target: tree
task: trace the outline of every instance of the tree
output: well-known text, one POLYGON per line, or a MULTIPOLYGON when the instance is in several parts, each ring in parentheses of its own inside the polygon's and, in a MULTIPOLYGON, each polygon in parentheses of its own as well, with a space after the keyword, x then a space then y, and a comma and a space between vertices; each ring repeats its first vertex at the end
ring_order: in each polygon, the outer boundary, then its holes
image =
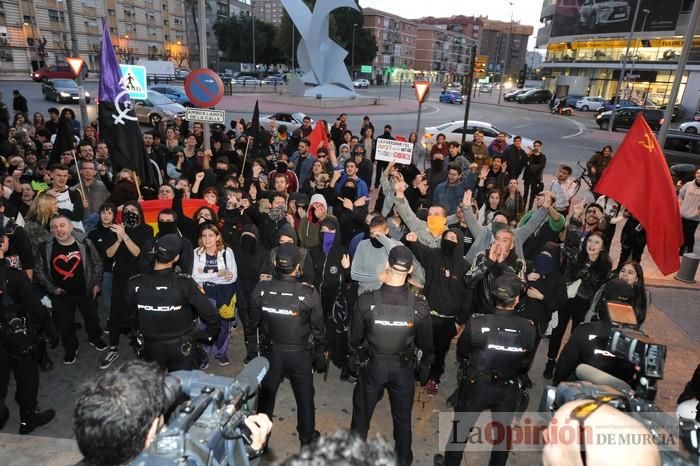
MULTIPOLYGON (((224 54, 225 60, 247 63, 253 63, 252 19, 250 15, 241 15, 225 18, 219 18, 213 28, 216 35, 219 48, 224 54)), ((274 40, 277 33, 275 26, 255 18, 255 61, 259 64, 275 64, 284 60, 283 56, 275 46, 274 40)))

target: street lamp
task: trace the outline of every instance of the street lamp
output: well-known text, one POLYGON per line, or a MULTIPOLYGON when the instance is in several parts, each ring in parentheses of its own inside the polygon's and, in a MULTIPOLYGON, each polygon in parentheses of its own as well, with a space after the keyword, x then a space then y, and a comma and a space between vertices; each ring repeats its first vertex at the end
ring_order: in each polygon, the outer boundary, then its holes
POLYGON ((500 80, 501 82, 499 86, 498 105, 500 105, 502 97, 504 76, 507 72, 507 68, 509 64, 509 60, 511 40, 513 27, 513 2, 508 1, 511 9, 511 15, 507 39, 505 56, 503 65, 503 69, 501 73, 500 80))
POLYGON ((355 34, 356 28, 359 24, 353 24, 352 34, 352 38, 351 59, 351 71, 352 73, 354 79, 355 77, 355 62, 354 64, 355 56, 355 34))

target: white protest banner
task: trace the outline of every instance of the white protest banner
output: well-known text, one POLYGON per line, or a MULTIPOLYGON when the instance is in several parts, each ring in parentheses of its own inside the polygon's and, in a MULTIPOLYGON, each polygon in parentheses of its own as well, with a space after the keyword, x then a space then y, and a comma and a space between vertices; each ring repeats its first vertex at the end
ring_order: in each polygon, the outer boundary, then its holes
POLYGON ((413 144, 408 142, 378 138, 376 141, 376 146, 375 159, 381 161, 394 162, 400 164, 410 164, 412 158, 413 144))

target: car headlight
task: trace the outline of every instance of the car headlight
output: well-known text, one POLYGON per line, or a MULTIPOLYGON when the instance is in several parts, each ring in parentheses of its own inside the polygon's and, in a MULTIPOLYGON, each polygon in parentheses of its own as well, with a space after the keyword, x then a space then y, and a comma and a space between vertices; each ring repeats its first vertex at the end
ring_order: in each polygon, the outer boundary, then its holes
POLYGON ((61 97, 70 97, 70 93, 65 92, 61 92, 59 93, 61 97))

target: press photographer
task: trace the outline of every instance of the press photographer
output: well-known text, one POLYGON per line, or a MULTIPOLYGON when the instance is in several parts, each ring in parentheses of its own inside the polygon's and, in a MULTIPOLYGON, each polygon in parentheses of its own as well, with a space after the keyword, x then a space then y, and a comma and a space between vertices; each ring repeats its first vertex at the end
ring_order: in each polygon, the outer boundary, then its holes
POLYGON ((166 377, 155 363, 138 360, 131 361, 115 369, 111 369, 86 384, 77 398, 74 414, 74 433, 80 450, 84 457, 79 465, 92 466, 116 466, 128 464, 138 457, 141 465, 171 464, 186 457, 188 464, 204 464, 208 454, 217 460, 217 464, 248 465, 247 457, 257 457, 263 449, 273 424, 266 415, 245 416, 241 409, 257 391, 257 378, 263 378, 267 368, 267 362, 258 357, 235 379, 211 376, 198 371, 179 371, 166 377), (226 462, 223 438, 234 438, 234 448, 242 446, 245 439, 246 449, 236 451, 241 462, 226 462), (164 416, 172 407, 173 403, 177 405, 172 412, 168 424, 164 426, 164 416), (206 426, 205 432, 198 431, 202 426, 206 426), (216 447, 216 451, 209 450, 209 446, 216 447), (184 398, 190 399, 178 404, 184 398))
POLYGON ((4 228, 0 227, 0 430, 4 427, 9 417, 9 411, 4 402, 7 392, 11 370, 16 380, 16 399, 20 407, 20 434, 29 434, 36 428, 50 422, 55 416, 54 410, 40 411, 37 406, 39 383, 39 367, 38 362, 44 351, 43 338, 49 339, 53 348, 58 344, 58 336, 53 326, 48 312, 38 299, 35 293, 30 280, 24 272, 11 267, 4 258, 10 242, 4 228))

